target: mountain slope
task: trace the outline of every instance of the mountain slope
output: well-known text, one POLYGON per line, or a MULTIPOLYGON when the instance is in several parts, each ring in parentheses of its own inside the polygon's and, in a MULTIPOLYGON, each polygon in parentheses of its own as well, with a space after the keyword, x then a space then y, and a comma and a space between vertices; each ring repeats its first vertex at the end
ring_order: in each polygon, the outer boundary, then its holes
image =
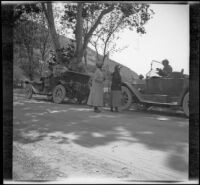
MULTIPOLYGON (((122 77, 123 81, 127 81, 132 82, 133 79, 138 79, 138 74, 122 64, 120 64, 122 67, 120 72, 122 77)), ((87 66, 88 72, 94 72, 96 63, 96 52, 90 48, 88 46, 87 51, 87 66)), ((106 59, 104 64, 110 72, 113 72, 114 70, 115 65, 119 64, 119 63, 110 59, 106 59)), ((61 46, 62 47, 66 47, 69 43, 73 43, 75 44, 73 40, 65 37, 65 36, 60 35, 59 39, 61 46)), ((104 57, 100 55, 100 59, 102 57, 104 57)))

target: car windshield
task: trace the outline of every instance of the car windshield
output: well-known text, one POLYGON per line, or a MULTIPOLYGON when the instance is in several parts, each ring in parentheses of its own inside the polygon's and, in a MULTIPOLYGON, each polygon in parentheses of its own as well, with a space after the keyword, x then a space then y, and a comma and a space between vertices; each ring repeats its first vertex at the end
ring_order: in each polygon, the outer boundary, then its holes
POLYGON ((157 68, 161 68, 162 70, 163 67, 160 63, 152 61, 151 65, 151 69, 150 70, 146 75, 146 77, 159 77, 161 76, 157 74, 159 73, 156 72, 158 72, 157 69, 157 68))
POLYGON ((158 72, 154 69, 153 69, 149 72, 148 77, 154 77, 152 76, 161 77, 156 73, 158 72))

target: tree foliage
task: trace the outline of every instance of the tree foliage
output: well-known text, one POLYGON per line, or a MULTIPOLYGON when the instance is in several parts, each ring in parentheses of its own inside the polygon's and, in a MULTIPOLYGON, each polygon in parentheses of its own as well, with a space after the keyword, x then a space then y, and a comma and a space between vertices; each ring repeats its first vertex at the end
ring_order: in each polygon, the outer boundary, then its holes
POLYGON ((116 41, 119 39, 118 33, 122 30, 123 30, 124 26, 123 21, 123 17, 122 19, 117 11, 112 11, 110 14, 106 15, 103 19, 104 24, 103 25, 98 27, 94 32, 91 39, 90 38, 90 43, 92 44, 96 51, 97 57, 97 59, 103 63, 104 63, 105 59, 115 52, 117 52, 122 50, 126 47, 121 48, 117 47, 116 41), (103 56, 101 59, 100 54, 104 55, 103 56))
POLYGON ((125 28, 134 29, 139 33, 144 34, 145 30, 144 26, 152 16, 153 12, 148 4, 130 3, 94 3, 70 3, 65 6, 65 14, 63 15, 61 23, 66 25, 68 29, 71 29, 75 35, 77 47, 76 50, 76 55, 82 58, 82 57, 87 46, 89 41, 96 44, 96 49, 100 41, 100 45, 103 46, 102 53, 105 57, 108 53, 108 51, 113 51, 117 48, 114 44, 113 39, 116 38, 116 33, 125 28))
POLYGON ((23 21, 24 17, 23 15, 26 14, 36 13, 36 14, 41 12, 41 8, 39 4, 33 3, 35 4, 17 4, 14 8, 14 14, 13 19, 14 17, 14 22, 17 23, 17 21, 21 20, 22 19, 23 21))
POLYGON ((23 20, 17 25, 15 25, 14 34, 14 38, 15 44, 21 45, 21 48, 25 48, 24 52, 25 51, 26 52, 29 63, 28 62, 28 67, 27 69, 29 78, 32 80, 33 76, 32 76, 34 68, 33 70, 33 67, 34 63, 33 59, 34 53, 34 48, 35 48, 37 44, 35 39, 33 39, 34 35, 36 35, 38 27, 32 22, 27 20, 23 20))
POLYGON ((24 55, 23 57, 20 53, 21 60, 15 59, 20 62, 19 63, 18 65, 22 68, 27 76, 31 79, 33 78, 34 73, 38 71, 39 65, 39 60, 41 60, 46 61, 48 52, 51 47, 51 40, 49 32, 47 28, 47 24, 43 12, 39 9, 41 7, 34 5, 36 4, 32 4, 30 5, 25 5, 17 6, 15 10, 15 14, 14 35, 14 45, 17 45, 18 48, 20 48, 17 52, 23 53, 24 51, 24 55), (37 9, 31 8, 32 6, 39 8, 37 9), (39 54, 38 52, 39 49, 39 54))
MULTIPOLYGON (((65 3, 64 13, 61 20, 61 24, 66 26, 66 30, 71 30, 74 35, 76 44, 74 48, 68 46, 61 48, 56 28, 55 27, 55 17, 59 17, 60 12, 53 12, 53 10, 58 11, 57 9, 53 9, 52 3, 41 2, 41 3, 20 5, 15 7, 15 15, 16 23, 19 23, 24 26, 24 30, 21 34, 22 39, 17 39, 18 41, 23 43, 27 50, 31 62, 32 51, 31 47, 36 47, 40 49, 43 59, 45 58, 45 54, 48 50, 48 44, 52 41, 58 63, 69 63, 69 60, 75 64, 81 63, 83 56, 87 55, 86 49, 89 42, 95 46, 97 53, 103 54, 103 62, 107 55, 120 50, 124 48, 118 48, 115 41, 118 39, 118 33, 126 28, 133 29, 138 33, 145 34, 145 25, 149 20, 153 14, 153 12, 148 4, 132 3, 103 3, 95 2, 91 3, 85 2, 69 3, 65 3), (28 29, 26 28, 25 24, 29 24, 29 28, 32 25, 31 21, 37 23, 38 28, 28 29), (49 31, 45 31, 47 27, 49 31)), ((86 59, 84 63, 88 63, 86 59)))

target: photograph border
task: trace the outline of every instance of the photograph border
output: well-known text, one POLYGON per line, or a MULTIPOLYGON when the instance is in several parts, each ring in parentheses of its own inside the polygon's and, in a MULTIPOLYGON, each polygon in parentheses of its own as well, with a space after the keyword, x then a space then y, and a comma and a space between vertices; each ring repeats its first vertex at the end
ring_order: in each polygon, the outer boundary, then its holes
MULTIPOLYGON (((2 28, 2 73, 3 81, 2 79, 3 99, 3 180, 12 180, 12 154, 13 132, 13 41, 12 43, 13 35, 13 5, 8 5, 2 4, 1 6, 2 14, 1 12, 2 28)), ((198 3, 186 1, 175 1, 171 4, 189 4, 190 16, 190 79, 189 83, 190 87, 190 101, 189 108, 190 112, 189 121, 189 180, 199 180, 199 50, 199 46, 200 24, 199 26, 200 18, 200 4, 198 3)), ((150 4, 156 1, 135 1, 138 2, 147 2, 150 4)), ((166 1, 163 2, 167 4, 172 2, 166 1)))

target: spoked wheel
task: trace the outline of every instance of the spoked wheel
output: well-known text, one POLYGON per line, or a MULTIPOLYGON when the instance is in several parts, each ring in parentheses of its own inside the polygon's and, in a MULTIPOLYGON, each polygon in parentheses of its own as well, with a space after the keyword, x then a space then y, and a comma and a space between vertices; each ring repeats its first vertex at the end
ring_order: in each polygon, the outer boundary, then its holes
POLYGON ((25 96, 26 98, 31 99, 33 94, 33 92, 32 88, 30 84, 28 84, 27 86, 26 84, 25 91, 25 96))
POLYGON ((183 100, 182 107, 184 112, 187 117, 189 117, 189 92, 187 92, 184 97, 183 100))
POLYGON ((66 91, 64 86, 62 85, 58 85, 54 88, 53 93, 53 101, 56 103, 62 103, 66 95, 66 91))
POLYGON ((130 107, 132 103, 133 98, 132 95, 131 91, 126 87, 124 86, 122 86, 122 107, 121 105, 120 110, 128 110, 130 107))

